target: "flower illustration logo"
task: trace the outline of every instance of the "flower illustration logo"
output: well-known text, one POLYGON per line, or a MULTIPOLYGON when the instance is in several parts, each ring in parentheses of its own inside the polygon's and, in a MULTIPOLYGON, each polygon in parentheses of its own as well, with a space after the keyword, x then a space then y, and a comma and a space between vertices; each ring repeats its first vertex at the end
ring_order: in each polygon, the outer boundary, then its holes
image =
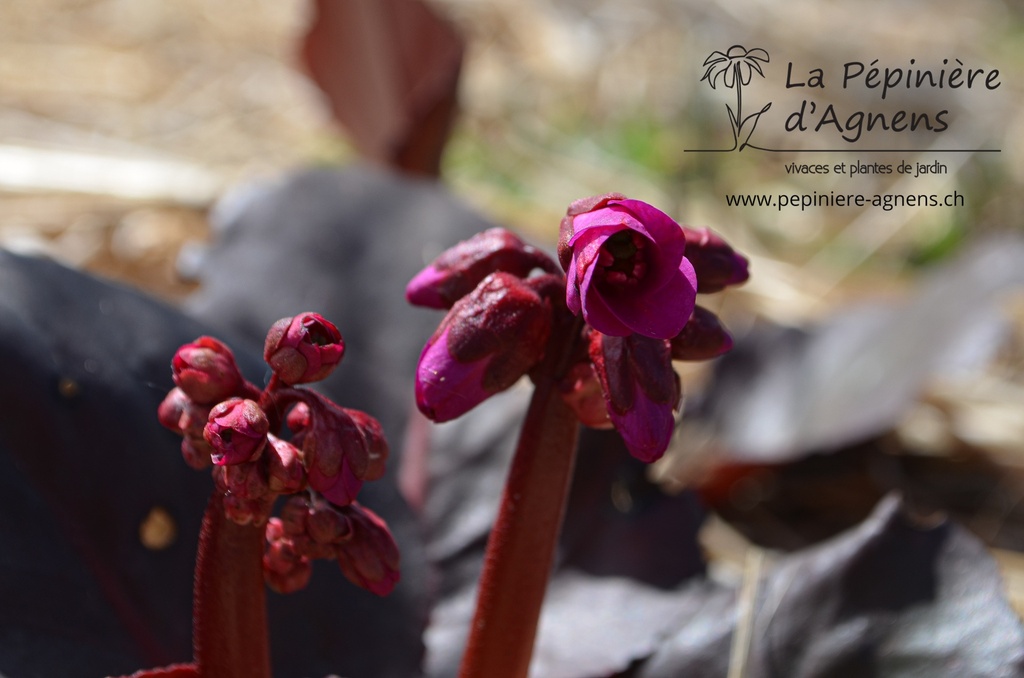
POLYGON ((751 83, 754 72, 764 78, 761 63, 768 63, 770 59, 766 50, 758 48, 748 50, 741 45, 734 45, 724 52, 715 51, 710 54, 703 64, 706 70, 701 80, 706 80, 714 90, 719 79, 726 88, 736 90, 736 105, 735 112, 729 104, 726 105, 734 138, 734 145, 730 150, 742 151, 746 147, 761 115, 770 109, 771 101, 758 111, 743 117, 743 87, 751 83))

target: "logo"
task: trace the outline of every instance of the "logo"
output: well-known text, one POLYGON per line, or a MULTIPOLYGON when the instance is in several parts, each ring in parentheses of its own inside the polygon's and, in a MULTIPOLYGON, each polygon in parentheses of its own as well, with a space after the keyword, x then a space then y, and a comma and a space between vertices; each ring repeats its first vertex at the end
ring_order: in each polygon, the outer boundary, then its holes
POLYGON ((736 105, 735 110, 727 103, 725 104, 733 134, 733 147, 725 150, 730 151, 741 151, 750 145, 749 141, 761 116, 771 108, 772 103, 768 102, 759 110, 744 117, 743 100, 743 87, 750 84, 755 72, 761 77, 765 77, 760 62, 767 64, 770 60, 768 52, 760 47, 748 50, 741 45, 734 45, 724 52, 713 51, 704 62, 706 70, 700 81, 707 81, 712 89, 716 89, 716 82, 721 79, 723 87, 736 90, 736 105))
POLYGON ((733 138, 729 148, 685 149, 692 152, 738 152, 749 148, 769 152, 909 152, 993 153, 1000 149, 958 147, 955 141, 944 145, 944 140, 960 137, 956 133, 940 136, 971 110, 962 103, 967 94, 981 106, 1002 84, 1000 71, 950 57, 920 64, 916 58, 887 64, 876 58, 797 67, 790 61, 786 67, 784 88, 777 89, 776 104, 745 101, 746 88, 758 77, 767 80, 765 67, 771 62, 768 50, 735 44, 723 51, 714 51, 704 60, 701 80, 717 91, 734 91, 736 100, 725 102, 726 116, 733 138), (758 127, 779 144, 790 148, 773 148, 751 142, 758 127), (922 138, 929 139, 926 148, 909 148, 922 138), (843 97, 831 96, 840 89, 843 97))

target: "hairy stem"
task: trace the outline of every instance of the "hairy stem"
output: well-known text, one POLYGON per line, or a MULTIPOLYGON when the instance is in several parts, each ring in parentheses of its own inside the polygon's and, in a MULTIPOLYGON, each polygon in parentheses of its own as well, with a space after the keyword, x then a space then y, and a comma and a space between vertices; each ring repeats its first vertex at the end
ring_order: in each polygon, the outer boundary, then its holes
POLYGON ((488 543, 470 635, 459 678, 522 678, 527 675, 542 604, 553 561, 575 459, 578 426, 574 415, 558 394, 553 378, 544 378, 536 386, 522 430, 504 491, 497 519, 488 543))
POLYGON ((225 517, 222 492, 214 491, 205 513, 201 532, 195 572, 193 622, 193 641, 195 661, 200 675, 222 678, 267 678, 271 676, 262 560, 264 545, 264 530, 250 525, 239 525, 225 517))

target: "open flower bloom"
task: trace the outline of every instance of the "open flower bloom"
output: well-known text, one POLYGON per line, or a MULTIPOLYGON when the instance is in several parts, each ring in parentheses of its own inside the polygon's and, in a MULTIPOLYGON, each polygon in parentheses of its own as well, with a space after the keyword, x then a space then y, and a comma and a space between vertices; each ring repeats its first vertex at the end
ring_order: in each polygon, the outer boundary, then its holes
POLYGON ((684 255, 686 240, 681 227, 663 212, 642 201, 626 199, 617 193, 574 202, 562 222, 559 243, 559 260, 567 272, 566 304, 573 313, 582 315, 589 325, 603 334, 614 336, 627 336, 635 333, 652 338, 669 339, 681 331, 693 311, 697 288, 697 278, 693 267, 684 255))

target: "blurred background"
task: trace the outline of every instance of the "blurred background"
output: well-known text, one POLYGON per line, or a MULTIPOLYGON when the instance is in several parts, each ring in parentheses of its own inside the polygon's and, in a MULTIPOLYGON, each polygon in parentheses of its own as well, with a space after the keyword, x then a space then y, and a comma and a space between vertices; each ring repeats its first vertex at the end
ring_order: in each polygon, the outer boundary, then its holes
MULTIPOLYGON (((814 327, 854 304, 915 298, 924 280, 992 234, 1021 234, 1024 215, 1024 12, 1018 2, 927 0, 884 2, 725 0, 435 0, 431 4, 465 39, 457 118, 441 166, 442 181, 492 219, 552 244, 565 206, 573 199, 614 190, 654 203, 685 224, 711 226, 752 259, 752 282, 711 302, 740 339, 764 325, 814 327), (945 133, 870 134, 853 146, 829 131, 787 134, 784 119, 806 99, 834 107, 841 123, 854 111, 949 111, 945 133), (937 67, 943 60, 1000 72, 998 89, 899 89, 882 101, 877 91, 840 86, 843 63, 877 61, 880 68, 937 67), (703 80, 707 56, 735 45, 764 49, 771 58, 743 89, 745 116, 771 101, 750 143, 784 151, 699 152, 732 146, 727 104, 735 107, 737 88, 703 80), (727 206, 726 194, 804 194, 830 192, 963 194, 963 207, 769 209, 727 206), (932 163, 937 159, 948 171, 934 176, 787 174, 786 163, 932 163), (826 88, 786 88, 788 64, 799 78, 820 67, 826 88), (924 153, 949 148, 992 152, 924 153), (886 148, 900 153, 865 153, 862 148, 886 148)), ((208 214, 219 196, 238 185, 311 164, 344 164, 359 157, 316 85, 306 78, 297 55, 314 13, 308 0, 42 0, 0 3, 0 247, 47 254, 76 267, 119 279, 171 301, 180 300, 194 288, 178 274, 179 252, 210 238, 208 214)), ((1019 508, 1024 502, 1017 476, 1024 463, 1024 306, 1018 267, 999 262, 997 279, 981 298, 999 310, 998 332, 967 370, 945 370, 931 362, 885 427, 899 454, 947 461, 943 483, 956 474, 972 478, 972 487, 948 486, 969 524, 998 550, 1012 593, 1024 588, 1024 568, 1013 551, 1024 551, 1019 508), (976 468, 985 461, 983 480, 962 471, 976 468)), ((696 445, 680 450, 658 469, 668 483, 691 480, 696 445)), ((962 304, 975 297, 925 294, 920 304, 949 307, 939 328, 955 325, 962 304)), ((708 368, 683 368, 688 393, 699 393, 708 368)), ((740 509, 751 503, 751 494, 725 494, 740 509)))

